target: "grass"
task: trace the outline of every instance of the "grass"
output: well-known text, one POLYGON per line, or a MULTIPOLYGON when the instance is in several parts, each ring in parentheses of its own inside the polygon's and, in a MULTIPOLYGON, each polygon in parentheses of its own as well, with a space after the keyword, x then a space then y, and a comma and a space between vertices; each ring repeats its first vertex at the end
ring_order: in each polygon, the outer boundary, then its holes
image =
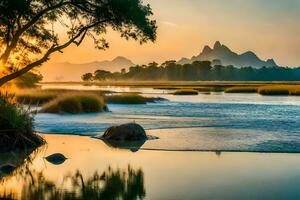
POLYGON ((38 112, 45 113, 57 113, 62 114, 67 113, 71 114, 90 113, 101 112, 107 110, 107 108, 104 102, 103 98, 91 93, 92 94, 84 93, 66 93, 47 103, 43 105, 41 110, 38 112))
POLYGON ((40 92, 36 93, 32 92, 34 93, 27 93, 19 94, 16 96, 16 100, 20 103, 27 105, 41 105, 50 101, 54 99, 58 96, 58 94, 51 92, 40 92))
POLYGON ((102 96, 108 93, 114 93, 110 91, 105 91, 85 90, 77 91, 79 90, 61 89, 52 89, 44 90, 38 89, 34 89, 32 90, 23 90, 20 92, 16 93, 16 98, 17 102, 22 104, 29 105, 42 105, 49 102, 53 100, 62 94, 66 94, 70 93, 75 94, 73 93, 88 94, 94 94, 98 96, 102 96))
POLYGON ((136 94, 123 94, 121 95, 117 95, 105 96, 105 101, 106 103, 115 104, 145 104, 149 102, 155 102, 159 100, 163 100, 162 98, 144 97, 140 95, 136 94))
POLYGON ((189 89, 180 89, 182 90, 178 90, 172 94, 176 95, 198 95, 198 91, 197 90, 189 89))
POLYGON ((0 151, 7 151, 19 149, 27 149, 36 148, 40 146, 45 143, 44 139, 33 131, 33 118, 32 114, 29 109, 25 109, 19 104, 15 102, 14 96, 7 93, 6 94, 0 93, 0 136, 1 134, 0 141, 0 151))
POLYGON ((232 87, 225 89, 225 93, 257 93, 258 89, 257 87, 243 86, 245 87, 232 87))
POLYGON ((259 87, 258 89, 258 93, 262 95, 300 95, 300 86, 296 85, 273 85, 271 86, 267 86, 259 87))

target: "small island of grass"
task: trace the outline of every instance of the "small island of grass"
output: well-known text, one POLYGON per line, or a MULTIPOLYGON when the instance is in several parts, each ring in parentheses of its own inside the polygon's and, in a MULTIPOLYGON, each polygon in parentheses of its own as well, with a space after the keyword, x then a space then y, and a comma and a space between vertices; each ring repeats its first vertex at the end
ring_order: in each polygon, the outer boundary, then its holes
POLYGON ((42 109, 39 111, 42 113, 66 113, 71 114, 90 113, 101 112, 106 110, 107 109, 105 103, 104 104, 104 99, 94 94, 86 94, 68 93, 66 94, 61 96, 43 105, 42 109))
POLYGON ((189 89, 181 89, 183 90, 178 90, 173 93, 175 95, 198 95, 199 92, 197 90, 189 89))
POLYGON ((232 87, 225 89, 225 93, 257 93, 258 89, 259 88, 255 87, 246 86, 244 87, 232 87))
POLYGON ((164 100, 166 99, 161 98, 149 97, 145 97, 138 94, 122 94, 120 95, 115 95, 105 96, 105 102, 111 104, 140 104, 153 103, 157 101, 164 100))

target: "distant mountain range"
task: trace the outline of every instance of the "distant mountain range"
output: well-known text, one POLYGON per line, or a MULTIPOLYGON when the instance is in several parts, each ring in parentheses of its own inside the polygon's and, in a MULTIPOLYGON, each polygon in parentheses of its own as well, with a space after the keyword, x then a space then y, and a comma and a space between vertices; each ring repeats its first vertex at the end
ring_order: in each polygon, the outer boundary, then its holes
POLYGON ((265 61, 260 59, 254 52, 250 51, 240 54, 234 52, 226 46, 221 44, 218 40, 214 45, 213 49, 210 46, 206 45, 198 56, 195 56, 190 59, 186 58, 183 58, 177 62, 180 64, 184 64, 191 63, 195 61, 212 61, 214 65, 215 64, 219 64, 227 66, 228 65, 232 65, 236 67, 246 67, 251 66, 255 68, 260 68, 264 66, 266 67, 270 67, 277 66, 277 65, 273 59, 269 59, 265 61))
POLYGON ((114 72, 119 71, 123 68, 127 69, 130 67, 135 65, 132 61, 124 57, 119 56, 114 59, 110 61, 108 60, 91 62, 87 63, 75 64, 67 62, 59 63, 47 63, 40 68, 40 71, 44 78, 43 81, 81 81, 81 76, 86 73, 93 72, 100 69, 114 72))

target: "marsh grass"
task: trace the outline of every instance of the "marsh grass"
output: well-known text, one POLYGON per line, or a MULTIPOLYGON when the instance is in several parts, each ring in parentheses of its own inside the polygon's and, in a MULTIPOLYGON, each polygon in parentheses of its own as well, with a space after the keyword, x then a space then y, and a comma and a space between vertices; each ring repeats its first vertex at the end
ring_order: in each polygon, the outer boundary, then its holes
POLYGON ((71 114, 88 113, 93 113, 105 111, 107 110, 107 108, 102 97, 96 95, 91 93, 90 94, 86 93, 66 93, 47 103, 43 105, 40 111, 38 112, 45 113, 57 113, 62 114, 67 113, 71 114))
POLYGON ((155 102, 161 100, 165 100, 161 98, 145 97, 144 97, 138 94, 132 93, 134 94, 125 94, 117 95, 105 96, 105 101, 106 103, 115 104, 145 104, 149 102, 155 102))
POLYGON ((34 125, 33 124, 33 116, 29 109, 25 109, 19 104, 15 102, 14 96, 7 93, 0 93, 0 151, 8 151, 18 149, 25 149, 36 148, 40 146, 46 142, 40 135, 36 134, 33 130, 34 125))
POLYGON ((198 95, 199 92, 197 90, 189 89, 180 89, 182 90, 178 90, 173 93, 175 95, 198 95))
POLYGON ((252 87, 247 86, 243 87, 232 87, 225 89, 225 93, 257 93, 258 89, 257 87, 252 87))
POLYGON ((67 89, 52 89, 44 90, 38 89, 36 90, 23 90, 23 91, 16 94, 16 99, 19 103, 27 105, 42 105, 51 101, 58 97, 62 94, 72 94, 76 93, 85 94, 93 94, 98 96, 102 96, 105 94, 110 93, 114 93, 110 91, 105 91, 85 90, 80 90, 82 91, 67 89))
POLYGON ((50 101, 54 99, 58 96, 58 94, 49 92, 40 92, 36 93, 26 93, 17 95, 16 98, 17 102, 27 105, 41 105, 50 101))
POLYGON ((258 89, 258 93, 262 95, 300 95, 300 86, 298 85, 273 85, 271 86, 267 86, 259 87, 258 89))

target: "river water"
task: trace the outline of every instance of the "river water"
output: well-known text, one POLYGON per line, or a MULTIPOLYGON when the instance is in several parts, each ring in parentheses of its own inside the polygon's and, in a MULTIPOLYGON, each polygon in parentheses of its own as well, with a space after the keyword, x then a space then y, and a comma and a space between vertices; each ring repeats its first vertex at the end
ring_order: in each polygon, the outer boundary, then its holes
POLYGON ((176 96, 169 94, 171 90, 158 90, 150 88, 118 87, 77 86, 69 85, 45 85, 43 89, 50 88, 82 89, 107 90, 118 92, 139 92, 145 96, 161 97, 168 100, 142 105, 127 105, 109 104, 108 107, 111 112, 90 114, 72 115, 38 114, 35 118, 36 130, 41 132, 53 134, 76 134, 92 136, 100 135, 110 126, 124 123, 133 122, 139 123, 146 129, 148 134, 161 138, 153 141, 146 142, 142 148, 147 149, 172 150, 215 151, 237 151, 272 152, 300 152, 300 97, 286 96, 263 96, 256 94, 227 94, 223 92, 207 94, 201 93, 196 96, 176 96))

